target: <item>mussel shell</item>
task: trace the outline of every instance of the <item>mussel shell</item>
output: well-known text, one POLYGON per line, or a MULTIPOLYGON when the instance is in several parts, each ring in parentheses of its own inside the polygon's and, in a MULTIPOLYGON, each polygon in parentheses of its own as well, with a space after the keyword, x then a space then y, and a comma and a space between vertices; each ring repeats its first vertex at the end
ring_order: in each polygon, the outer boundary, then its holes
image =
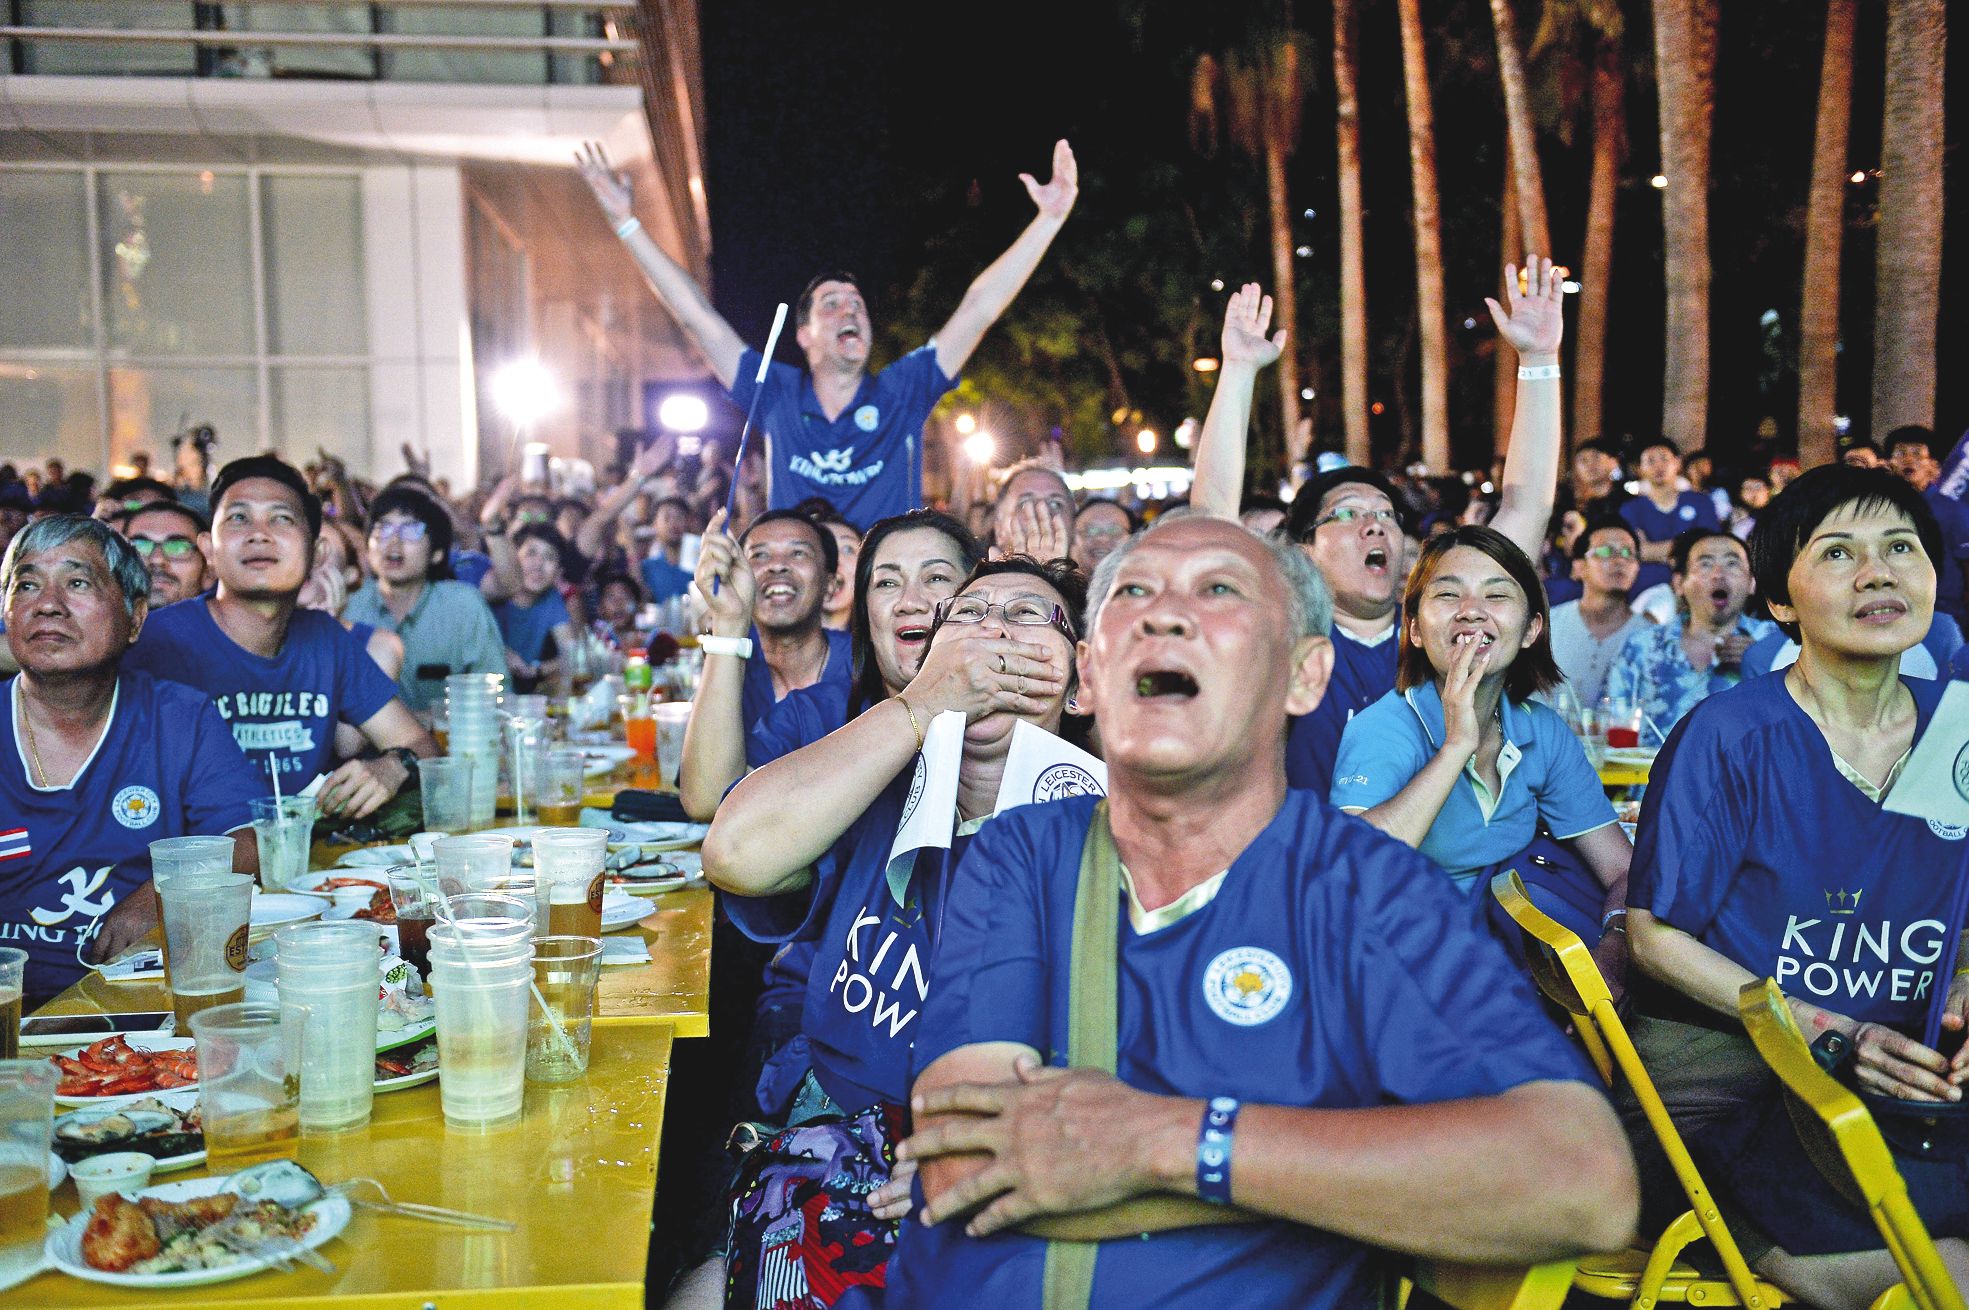
POLYGON ((325 1188, 316 1177, 303 1167, 290 1160, 275 1160, 252 1166, 235 1173, 222 1188, 252 1202, 270 1201, 291 1208, 298 1208, 322 1196, 325 1188))
POLYGON ((54 1135, 62 1141, 88 1145, 127 1141, 146 1134, 178 1127, 179 1120, 168 1112, 123 1107, 115 1110, 82 1110, 60 1116, 54 1122, 54 1135))

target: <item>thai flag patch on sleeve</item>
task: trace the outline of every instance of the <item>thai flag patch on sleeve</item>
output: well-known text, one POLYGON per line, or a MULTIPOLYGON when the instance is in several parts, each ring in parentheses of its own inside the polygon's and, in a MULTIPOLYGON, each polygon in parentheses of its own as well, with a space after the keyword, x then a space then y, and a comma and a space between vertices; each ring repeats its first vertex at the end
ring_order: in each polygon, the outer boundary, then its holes
POLYGON ((0 831, 0 861, 22 858, 32 854, 28 830, 22 827, 0 831))

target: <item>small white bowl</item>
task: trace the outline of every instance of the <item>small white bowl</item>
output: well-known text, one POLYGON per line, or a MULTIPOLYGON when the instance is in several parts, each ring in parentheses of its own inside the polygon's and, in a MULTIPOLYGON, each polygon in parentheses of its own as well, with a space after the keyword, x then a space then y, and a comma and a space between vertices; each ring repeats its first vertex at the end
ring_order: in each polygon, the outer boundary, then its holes
POLYGON ((69 1173, 84 1209, 91 1209, 99 1197, 114 1192, 135 1193, 147 1186, 156 1162, 153 1156, 139 1152, 117 1152, 89 1157, 69 1165, 69 1173))

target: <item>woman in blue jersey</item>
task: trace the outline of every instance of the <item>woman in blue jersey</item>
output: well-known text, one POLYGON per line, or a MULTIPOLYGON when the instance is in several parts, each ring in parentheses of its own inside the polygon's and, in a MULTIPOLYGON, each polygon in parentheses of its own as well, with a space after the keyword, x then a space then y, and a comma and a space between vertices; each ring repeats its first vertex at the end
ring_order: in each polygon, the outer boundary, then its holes
MULTIPOLYGON (((1551 652, 1547 604, 1530 559, 1511 541, 1490 528, 1465 524, 1429 541, 1410 576, 1403 600, 1403 640, 1396 689, 1351 720, 1342 737, 1330 799, 1434 859, 1471 895, 1487 895, 1488 875, 1500 868, 1517 867, 1540 904, 1592 944, 1622 911, 1631 848, 1579 743, 1556 712, 1529 698, 1562 680, 1551 652)), ((1624 967, 1624 943, 1612 932, 1599 950, 1602 967, 1617 987, 1624 967)))
MULTIPOLYGON (((857 613, 857 636, 867 623, 869 653, 879 659, 889 637, 922 626, 928 649, 904 686, 874 702, 838 731, 754 771, 732 789, 703 844, 706 875, 727 894, 726 909, 740 929, 760 941, 811 941, 814 947, 800 1029, 811 1061, 788 1118, 793 1127, 846 1121, 881 1140, 900 1127, 911 1075, 910 1054, 935 974, 933 960, 949 874, 972 834, 994 812, 1015 729, 1023 722, 1057 734, 1074 686, 1072 669, 1085 584, 1066 560, 1047 566, 1019 557, 978 565, 957 593, 921 614, 919 594, 886 595, 899 579, 884 541, 865 552, 871 582, 865 614, 857 613), (941 819, 943 842, 911 851, 897 836, 924 793, 928 767, 918 756, 937 717, 953 712, 964 718, 953 813, 941 819), (799 822, 787 822, 788 800, 797 797, 799 822)), ((851 1282, 874 1277, 893 1240, 893 1224, 869 1216, 860 1233, 851 1282)), ((879 1146, 860 1153, 855 1165, 862 1182, 884 1182, 892 1157, 879 1146)), ((753 1243, 736 1230, 731 1255, 735 1275, 758 1270, 753 1243)))
MULTIPOLYGON (((1918 492, 1886 471, 1829 465, 1805 473, 1761 513, 1750 541, 1754 576, 1774 618, 1801 649, 1794 665, 1705 699, 1669 737, 1645 801, 1630 890, 1638 1044, 1708 1118, 1691 1143, 1711 1163, 1710 1183, 1748 1219, 1736 1233, 1756 1269, 1802 1300, 1825 1307, 1863 1306, 1898 1277, 1868 1216, 1825 1185, 1797 1142, 1781 1098, 1756 1065, 1731 1056, 1745 1044, 1735 1016, 1739 987, 1765 975, 1777 979, 1821 1059, 1862 1091, 1899 1099, 1959 1101, 1969 1080, 1969 1054, 1947 1057, 1916 1040, 1938 1003, 1944 1047, 1961 1039, 1969 997, 1953 896, 1969 868, 1963 828, 1888 811, 1881 806, 1934 713, 1943 684, 1901 675, 1900 660, 1930 628, 1941 534, 1918 492)), ((1903 1178, 1960 1285, 1969 1277, 1969 1161, 1898 1158, 1903 1178)))

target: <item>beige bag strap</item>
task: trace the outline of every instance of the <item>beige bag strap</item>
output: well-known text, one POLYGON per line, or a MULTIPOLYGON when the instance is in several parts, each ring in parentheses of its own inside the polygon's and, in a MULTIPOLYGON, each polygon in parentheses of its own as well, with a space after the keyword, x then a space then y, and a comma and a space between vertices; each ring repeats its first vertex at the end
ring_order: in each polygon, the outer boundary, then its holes
MULTIPOLYGON (((1117 1065, 1118 956, 1120 860, 1108 823, 1107 801, 1097 804, 1084 844, 1075 897, 1070 965, 1067 1052, 1069 1066, 1114 1073, 1117 1065)), ((1044 1310, 1089 1310, 1099 1243, 1049 1240, 1044 1267, 1044 1310)))

